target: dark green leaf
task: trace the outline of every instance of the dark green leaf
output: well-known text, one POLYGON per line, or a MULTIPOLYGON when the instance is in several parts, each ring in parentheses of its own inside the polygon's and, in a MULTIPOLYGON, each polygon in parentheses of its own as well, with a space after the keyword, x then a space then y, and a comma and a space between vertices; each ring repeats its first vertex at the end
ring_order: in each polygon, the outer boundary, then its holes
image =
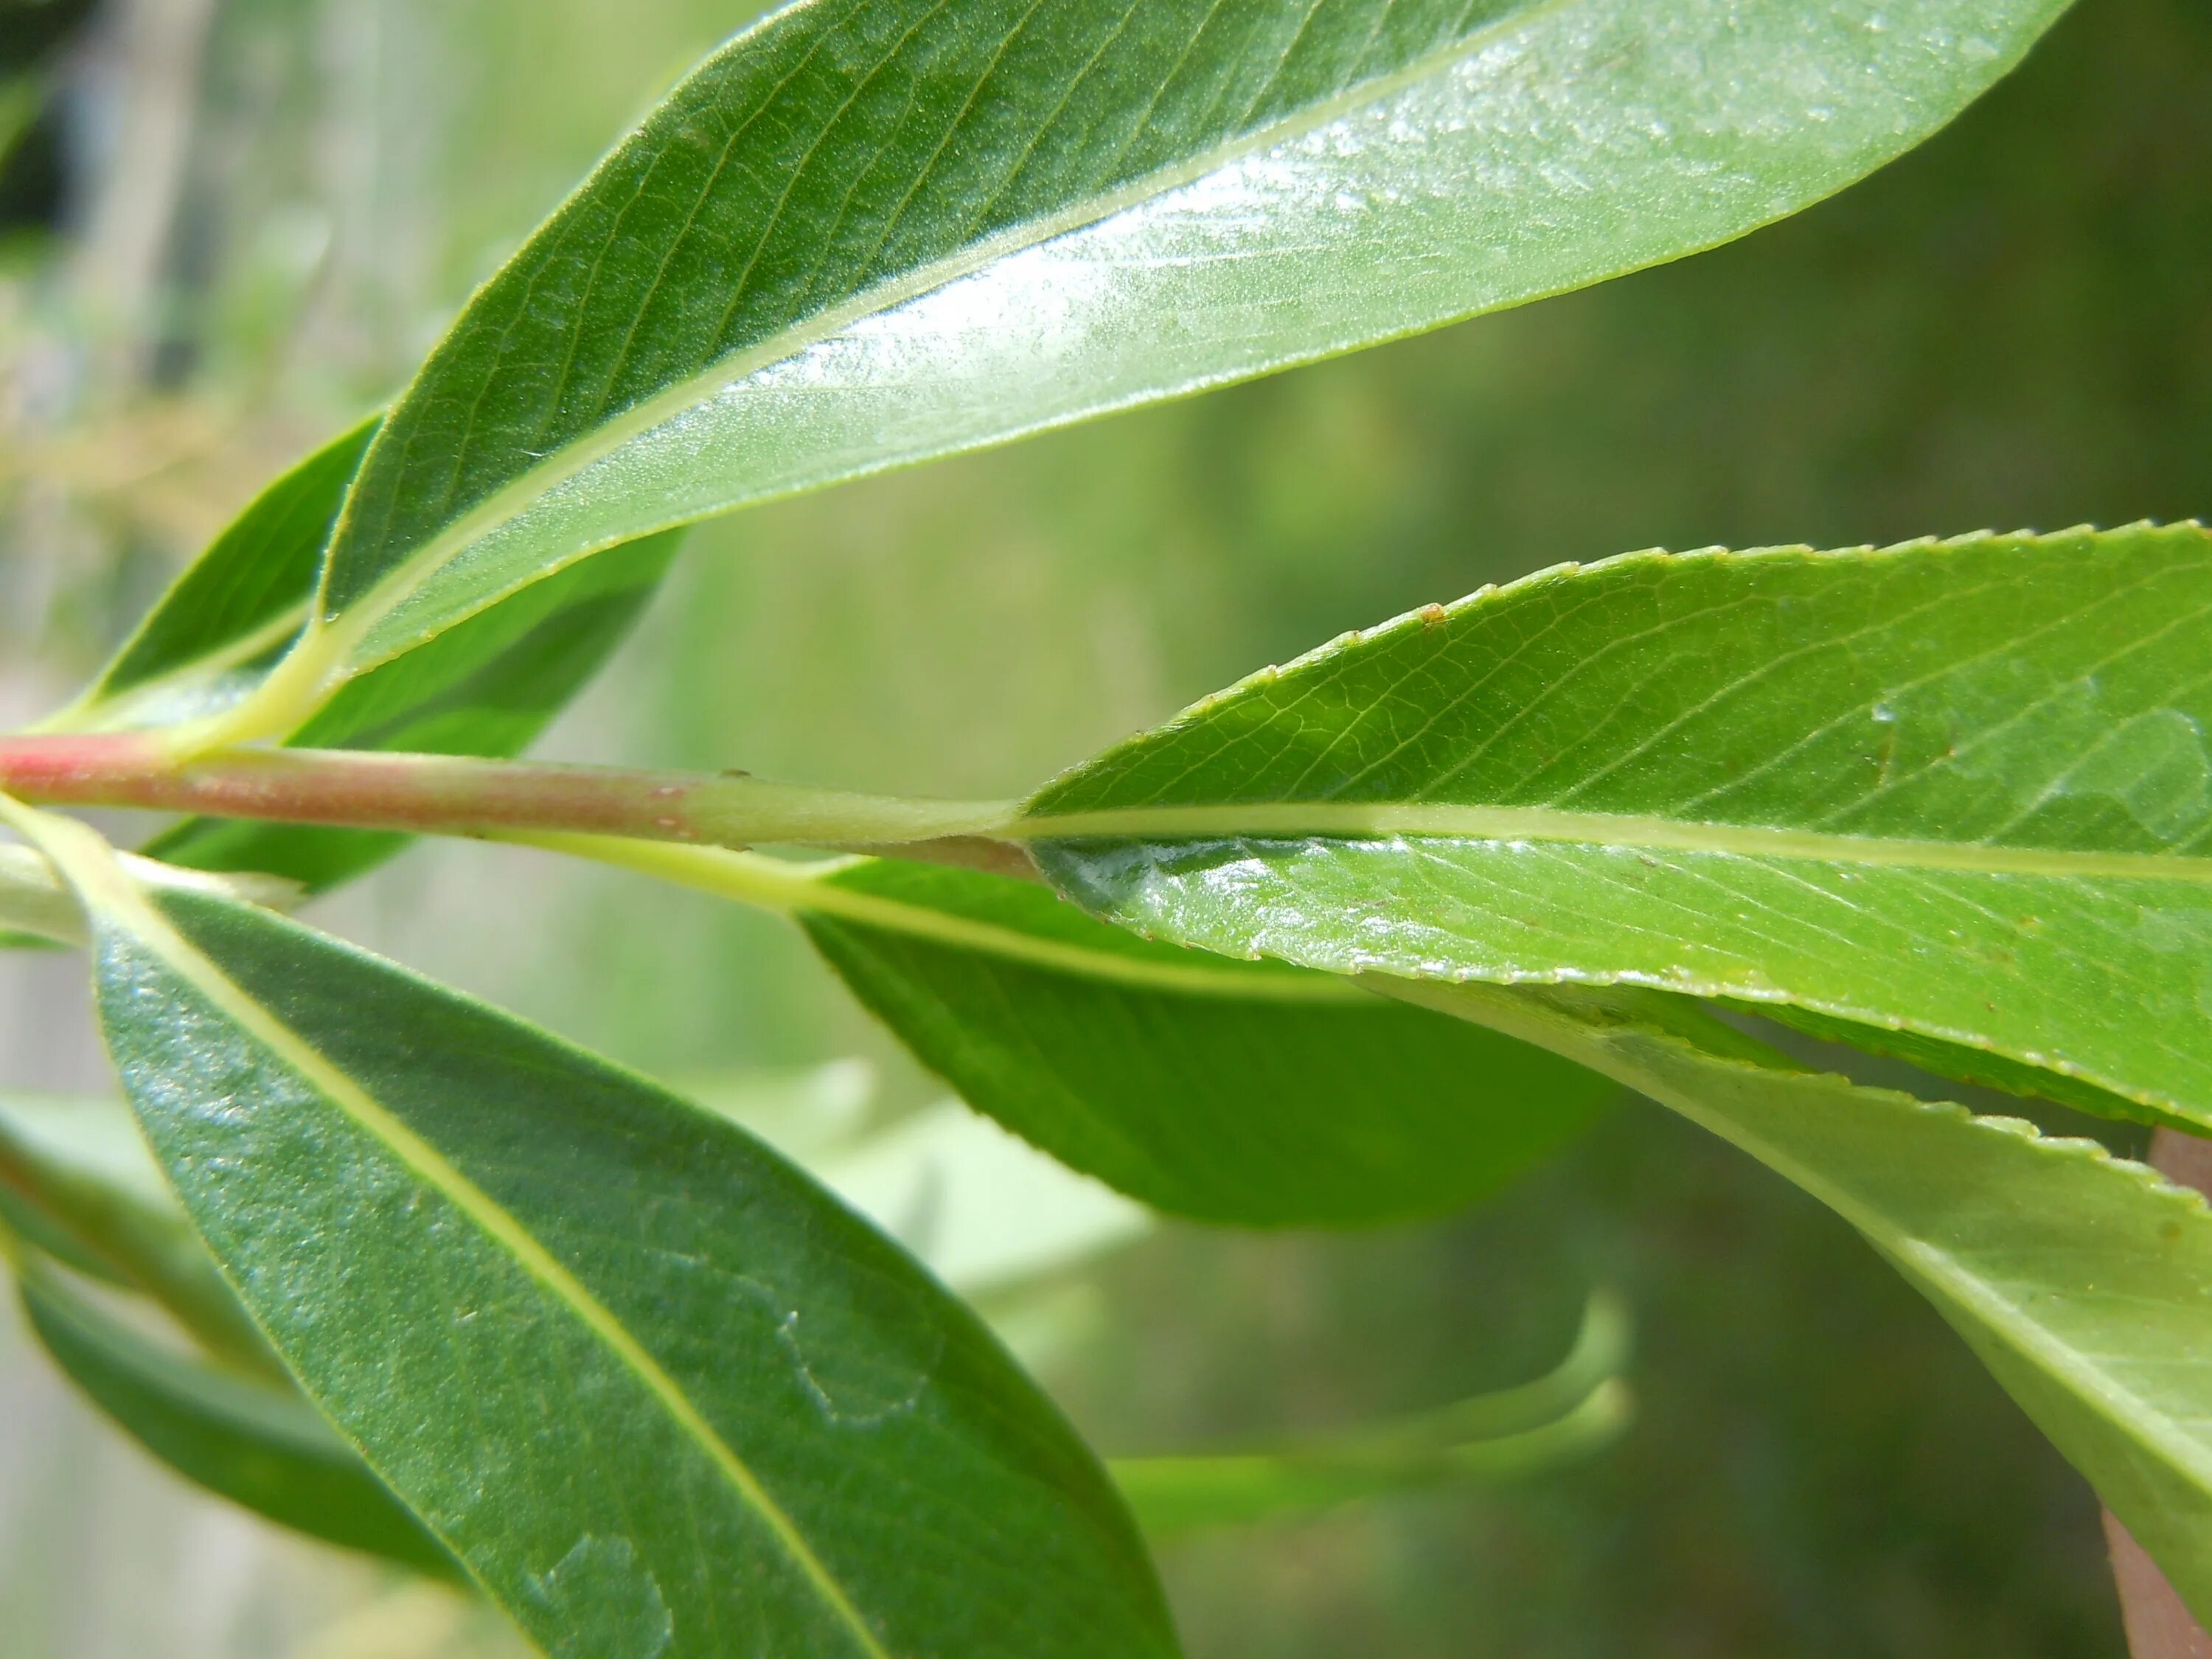
POLYGON ((590 838, 594 856, 792 914, 860 999, 969 1103, 1056 1158, 1159 1208, 1205 1218, 1260 1224, 1351 1224, 1452 1208, 1486 1193, 1578 1133, 1615 1091, 1601 1079, 1527 1046, 1403 1007, 1330 975, 1156 945, 1092 920, 1036 884, 953 867, 866 858, 808 867, 744 854, 590 838))
POLYGON ((731 507, 1340 351, 1693 252, 1797 210, 1911 147, 2002 74, 2063 8, 2062 0, 1927 0, 1906 9, 1852 0, 810 0, 742 33, 676 89, 474 300, 388 417, 335 537, 315 632, 240 731, 285 731, 335 683, 410 647, 524 582, 603 547, 731 507))
POLYGON ((1644 1093, 1740 1146, 1840 1213, 1930 1300, 2154 1558, 2201 1620, 2212 1613, 2212 1413, 2207 1413, 2206 1355, 2212 1354, 2212 1217, 2203 1199, 2086 1140, 2045 1139, 2024 1121, 1989 1118, 1796 1069, 1778 1054, 1709 1018, 1680 999, 1645 992, 1455 985, 1392 978, 1379 981, 1394 994, 1547 1046, 1644 1093))
POLYGON ((453 1560, 298 1394, 240 1377, 166 1349, 102 1311, 33 1261, 26 1263, 18 1285, 29 1324, 61 1369, 95 1404, 151 1454, 194 1483, 295 1530, 440 1576, 460 1576, 453 1560))
POLYGON ((1025 834, 1115 837, 1048 844, 1039 859, 1063 888, 1103 915, 1176 940, 1332 969, 1498 981, 1619 981, 1778 1005, 1985 1051, 2202 1127, 2212 1118, 2212 537, 2192 525, 1914 543, 1882 551, 1647 554, 1544 573, 1449 609, 1436 606, 1254 678, 1070 775, 1034 801, 1025 834))
POLYGON ((11 817, 64 867, 94 918, 101 1018, 125 1087, 192 1218, 313 1401, 504 1607, 549 1651, 601 1656, 1146 1655, 1175 1649, 1156 1583, 1125 1507, 1096 1461, 979 1324, 896 1249, 736 1127, 512 1019, 280 919, 217 899, 140 889, 82 826, 15 810, 11 817))

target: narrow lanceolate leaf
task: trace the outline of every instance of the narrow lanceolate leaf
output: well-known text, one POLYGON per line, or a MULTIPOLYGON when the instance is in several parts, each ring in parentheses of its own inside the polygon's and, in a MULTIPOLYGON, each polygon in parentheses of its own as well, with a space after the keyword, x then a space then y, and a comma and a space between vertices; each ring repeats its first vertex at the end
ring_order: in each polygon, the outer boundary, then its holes
POLYGON ((167 1186, 128 1109, 118 1102, 0 1093, 0 1221, 37 1248, 81 1273, 137 1291, 156 1301, 211 1352, 237 1368, 281 1375, 281 1367, 219 1273, 167 1186))
POLYGON ((1549 572, 1341 641, 1230 690, 1056 783, 1032 803, 1022 833, 1049 839, 1041 860, 1064 889, 1101 914, 1176 940, 1334 969, 1497 981, 1619 981, 1803 1009, 2039 1067, 2200 1127, 2212 1118, 2212 536, 2192 525, 1915 543, 1880 551, 1650 554, 1549 572))
POLYGON ((152 1455, 199 1486, 278 1522, 319 1539, 389 1559, 419 1571, 458 1577, 460 1571, 451 1557, 303 1399, 285 1386, 250 1381, 165 1348, 106 1313, 32 1258, 21 1264, 19 1289, 28 1323, 57 1364, 99 1407, 152 1455))
POLYGON ((512 1019, 282 920, 217 900, 149 892, 127 883, 88 831, 15 810, 14 819, 64 865, 94 916, 100 1015, 125 1085, 191 1216, 310 1396, 388 1484, 547 1652, 611 1656, 1148 1655, 1175 1649, 1155 1580, 1124 1506, 1096 1461, 979 1324, 900 1252, 735 1127, 512 1019))
POLYGON ((1909 149, 2003 73, 2063 8, 2063 0, 1676 0, 1662 7, 1622 0, 807 0, 739 36, 678 87, 472 302, 397 406, 368 457, 331 552, 317 632, 263 705, 222 735, 283 729, 326 690, 575 556, 732 506, 1355 347, 1690 252, 1792 211, 1909 149))
POLYGON ((1300 1518, 1357 1501, 1417 1489, 1515 1479, 1589 1455, 1623 1431, 1632 1411, 1628 1390, 1617 1374, 1626 1357, 1628 1331, 1625 1314, 1610 1297, 1595 1297, 1574 1349, 1553 1373, 1516 1388, 1472 1397, 1440 1409, 1318 1437, 1272 1450, 1115 1460, 1113 1470, 1149 1536, 1160 1540, 1194 1531, 1300 1518))
POLYGON ((1779 1056, 1674 1000, 1640 991, 1496 987, 1389 980, 1394 993, 1553 1048, 1673 1108, 1747 1151, 1839 1212, 1931 1301, 2154 1558, 2201 1620, 2212 1615, 2212 1223, 2203 1199, 2083 1140, 2041 1139, 2032 1127, 1793 1069, 1779 1056))
POLYGON ((1213 1220, 1267 1224, 1352 1224, 1455 1208, 1493 1188, 1577 1134, 1615 1091, 1602 1079, 1521 1043, 1391 1003, 1332 975, 1157 945, 1089 918, 1038 884, 960 868, 859 859, 810 868, 740 854, 590 837, 545 837, 544 842, 791 914, 861 1000, 970 1103, 1060 1160, 1164 1210, 1213 1220))

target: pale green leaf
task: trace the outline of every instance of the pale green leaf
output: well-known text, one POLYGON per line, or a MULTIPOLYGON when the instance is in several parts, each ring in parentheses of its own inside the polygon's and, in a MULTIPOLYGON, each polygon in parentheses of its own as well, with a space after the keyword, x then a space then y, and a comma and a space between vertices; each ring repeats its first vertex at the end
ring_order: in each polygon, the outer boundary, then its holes
POLYGON ((1547 1046, 1666 1104, 1747 1152, 1840 1213, 1930 1300, 2154 1557, 2201 1620, 2212 1613, 2212 1237, 2205 1200, 2086 1140, 2045 1139, 2022 1121, 1990 1118, 1795 1068, 1773 1051, 1714 1022, 1680 1000, 1631 989, 1512 988, 1377 978, 1389 992, 1547 1046))
POLYGON ((1628 1391, 1617 1375, 1627 1355, 1626 1316, 1611 1297, 1593 1297, 1574 1348, 1552 1373, 1519 1387, 1469 1398, 1447 1407, 1262 1451, 1118 1459, 1110 1466, 1149 1535, 1163 1540, 1188 1532, 1302 1518, 1355 1501, 1413 1490, 1521 1478, 1592 1455, 1626 1427, 1632 1409, 1628 1391))
MULTIPOLYGON (((47 944, 82 945, 89 937, 80 904, 42 855, 27 847, 0 843, 0 927, 47 944)), ((206 874, 125 854, 125 862, 135 879, 149 884, 216 893, 246 902, 282 909, 290 908, 301 896, 298 884, 283 878, 252 874, 206 874)))
POLYGON ((246 727, 283 728, 332 684, 394 655, 576 556, 734 506, 1340 351, 1683 255, 1796 210, 1911 147, 2006 71, 2063 9, 2063 0, 1680 0, 1662 6, 1607 0, 1257 0, 1227 8, 1210 0, 806 0, 738 36, 676 88, 473 301, 396 406, 367 459, 329 556, 318 631, 246 727))
POLYGON ((1547 572, 1448 608, 1436 606, 1257 676, 1066 777, 1036 798, 1023 828, 1057 883, 1099 914, 1178 941, 1329 969, 1495 981, 1622 982, 1807 1010, 2062 1074, 2118 1109, 2212 1126, 2212 536, 2191 525, 1915 543, 1878 551, 1647 554, 1547 572))
POLYGON ((505 1608, 545 1650, 611 1658, 781 1654, 1145 1655, 1175 1650, 1157 1584, 1124 1505, 1093 1457, 981 1327, 894 1247, 735 1127, 501 1014, 278 918, 216 898, 138 888, 80 825, 13 810, 13 819, 64 866, 94 915, 100 1016, 127 1092, 197 1226, 317 1406, 505 1608))

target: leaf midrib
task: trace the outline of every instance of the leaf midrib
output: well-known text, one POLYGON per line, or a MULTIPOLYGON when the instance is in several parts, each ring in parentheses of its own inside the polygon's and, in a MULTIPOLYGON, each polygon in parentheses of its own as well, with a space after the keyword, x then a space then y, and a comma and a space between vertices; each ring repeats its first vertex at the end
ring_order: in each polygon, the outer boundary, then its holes
MULTIPOLYGON (((1012 254, 1108 219, 1245 157, 1292 141, 1353 112, 1382 101, 1457 65, 1507 36, 1583 0, 1535 0, 1533 3, 1462 35, 1395 71, 1370 80, 1115 188, 991 236, 868 289, 646 398, 516 477, 453 520, 389 571, 336 617, 319 614, 307 632, 335 635, 320 647, 325 660, 350 674, 364 672, 386 658, 355 658, 355 649, 415 592, 477 542, 635 439, 765 368, 790 359, 860 321, 949 284, 1012 254)), ((598 549, 586 545, 485 599, 477 609, 598 549)), ((625 532, 625 540, 684 521, 679 518, 625 532)), ((342 521, 333 538, 334 549, 344 544, 346 525, 342 521)), ((410 647, 403 644, 386 651, 386 658, 410 647)))
POLYGON ((1131 807, 1025 814, 1002 833, 1023 841, 1288 839, 1385 840, 1400 837, 1483 842, 1572 842, 1629 852, 1691 853, 1874 867, 1905 867, 1971 873, 2064 878, 2113 878, 2212 884, 2212 857, 2167 853, 2134 853, 1885 837, 1541 807, 1418 802, 1269 801, 1236 804, 1131 807))
POLYGON ((343 1111, 426 1184, 440 1193, 579 1320, 623 1366, 636 1376, 762 1521, 827 1607, 871 1659, 891 1659, 824 1563, 742 1459, 714 1429, 689 1395, 608 1308, 516 1218, 410 1127, 227 975, 149 904, 89 830, 78 842, 75 826, 48 819, 40 839, 95 913, 124 929, 251 1037, 343 1111))

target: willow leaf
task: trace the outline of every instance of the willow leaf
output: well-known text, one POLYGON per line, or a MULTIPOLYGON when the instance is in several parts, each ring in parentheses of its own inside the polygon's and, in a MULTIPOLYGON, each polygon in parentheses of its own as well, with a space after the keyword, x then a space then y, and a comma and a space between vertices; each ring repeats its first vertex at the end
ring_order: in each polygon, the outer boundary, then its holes
POLYGON ((866 858, 807 867, 742 854, 582 836, 533 839, 792 915, 859 998, 970 1104, 1061 1161, 1163 1210, 1218 1221, 1266 1224, 1350 1224, 1455 1208, 1491 1190, 1577 1134, 1615 1091, 1604 1080, 1518 1042, 1380 1000, 1334 976, 1157 945, 1087 917, 1036 884, 966 869, 866 858))
POLYGON ((1729 1006, 1809 1036, 1900 1060, 1941 1079, 2034 1100, 2053 1102, 2100 1118, 2167 1126, 2188 1133, 2197 1133, 2192 1123, 2060 1072, 2018 1061, 1989 1050, 1933 1038, 1914 1031, 1844 1020, 1788 1004, 1736 1002, 1729 1006))
POLYGON ((2212 1614, 2212 1218, 2203 1198, 2084 1140, 2045 1139, 2025 1121, 1990 1118, 1803 1071, 1677 1000, 1632 990, 1516 988, 1387 980, 1389 991, 1553 1048, 1670 1107, 1747 1152, 1841 1214, 1924 1294, 2150 1553, 2201 1620, 2212 1614))
POLYGON ((505 1016, 278 918, 216 899, 139 888, 81 825, 11 809, 12 819, 64 866, 94 917, 100 1012, 125 1087, 196 1225, 316 1405, 529 1634, 549 1651, 645 1656, 818 1654, 1137 1655, 1174 1651, 1158 1586, 1125 1508, 1094 1458, 977 1322, 890 1244, 736 1127, 505 1016))
POLYGON ((2160 1117, 2212 1127, 2212 536, 2191 525, 1914 543, 1885 550, 1634 555, 1583 569, 1568 566, 1344 640, 1227 691, 1060 781, 1033 801, 1021 833, 1046 840, 1040 860, 1064 889, 1100 914, 1176 940, 1331 969, 1495 981, 1613 981, 1808 1009, 1844 1021, 1903 1031, 2064 1075, 2160 1117))
POLYGON ((739 35, 678 86, 473 301, 394 409, 368 457, 331 548, 315 632, 264 703, 224 735, 284 728, 327 689, 572 559, 651 531, 764 498, 1327 355, 1585 283, 1728 240, 1840 188, 1931 132, 2006 70, 2063 9, 2063 0, 1681 0, 1662 8, 1610 0, 1260 0, 1230 7, 1207 0, 805 0, 739 35))
POLYGON ((113 1421, 158 1459, 189 1480, 272 1521, 320 1539, 442 1577, 461 1576, 453 1559, 303 1399, 287 1387, 246 1380, 164 1348, 96 1307, 33 1261, 23 1264, 18 1286, 28 1324, 64 1373, 113 1421))

